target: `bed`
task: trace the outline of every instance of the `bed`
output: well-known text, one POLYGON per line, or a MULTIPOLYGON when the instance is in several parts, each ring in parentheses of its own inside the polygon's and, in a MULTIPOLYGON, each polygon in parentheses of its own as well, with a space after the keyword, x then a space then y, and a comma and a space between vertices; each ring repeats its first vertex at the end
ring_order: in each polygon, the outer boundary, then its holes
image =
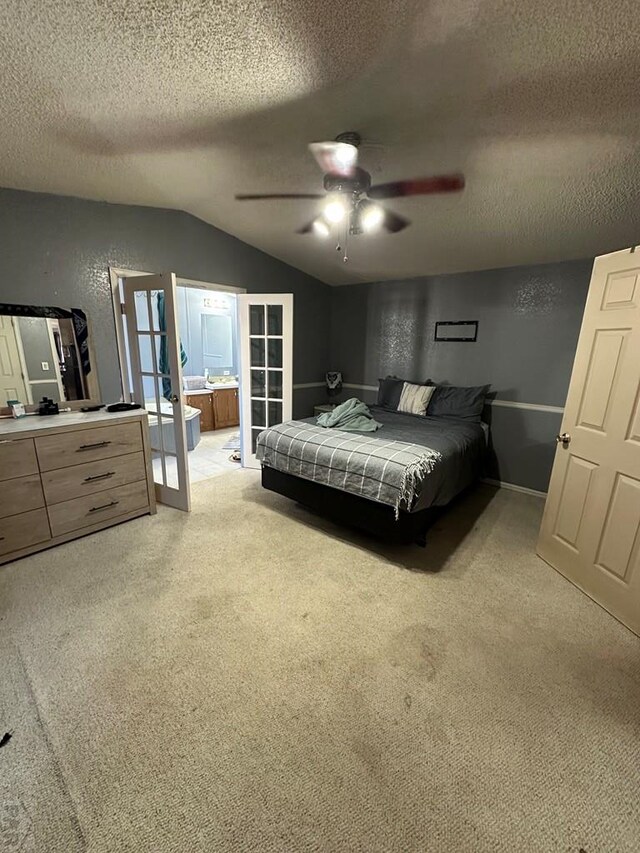
POLYGON ((426 530, 434 515, 481 476, 488 440, 488 427, 483 423, 460 419, 409 414, 371 405, 371 414, 383 426, 375 433, 346 433, 333 429, 323 430, 316 426, 316 418, 293 421, 265 430, 257 439, 258 458, 262 461, 262 485, 341 522, 396 541, 424 543, 426 530), (408 496, 400 487, 400 497, 389 489, 380 496, 377 481, 385 478, 402 448, 412 447, 415 458, 427 458, 427 465, 422 464, 408 496), (387 454, 373 472, 365 454, 370 452, 387 454), (354 478, 345 470, 360 454, 364 463, 357 466, 354 478), (359 485, 360 476, 366 481, 366 489, 359 485), (390 456, 394 459, 392 463, 383 464, 390 456), (330 442, 327 449, 318 445, 330 442))

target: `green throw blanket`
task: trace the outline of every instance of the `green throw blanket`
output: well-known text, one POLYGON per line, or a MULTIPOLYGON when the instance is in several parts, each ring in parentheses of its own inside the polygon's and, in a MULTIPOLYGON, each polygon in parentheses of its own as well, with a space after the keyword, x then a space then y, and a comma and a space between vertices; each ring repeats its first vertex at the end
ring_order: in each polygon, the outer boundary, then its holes
POLYGON ((327 428, 333 428, 345 431, 372 432, 380 428, 382 424, 374 420, 368 407, 361 401, 356 398, 350 398, 331 411, 321 414, 317 419, 317 425, 327 428))

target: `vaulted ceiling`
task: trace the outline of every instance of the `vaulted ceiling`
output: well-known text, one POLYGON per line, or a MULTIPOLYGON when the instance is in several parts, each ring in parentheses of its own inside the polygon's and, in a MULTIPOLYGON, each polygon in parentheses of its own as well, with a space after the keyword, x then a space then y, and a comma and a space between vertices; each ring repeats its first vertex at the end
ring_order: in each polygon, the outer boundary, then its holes
POLYGON ((633 0, 360 0, 5 0, 0 7, 0 185, 119 202, 183 209, 331 284, 584 257, 640 242, 640 3, 633 0), (461 195, 400 199, 388 204, 414 224, 397 235, 363 236, 351 240, 347 265, 330 242, 294 233, 318 208, 310 201, 236 202, 235 192, 320 192, 322 174, 305 148, 309 141, 332 138, 345 129, 362 133, 361 162, 377 181, 462 170, 468 185, 461 195))

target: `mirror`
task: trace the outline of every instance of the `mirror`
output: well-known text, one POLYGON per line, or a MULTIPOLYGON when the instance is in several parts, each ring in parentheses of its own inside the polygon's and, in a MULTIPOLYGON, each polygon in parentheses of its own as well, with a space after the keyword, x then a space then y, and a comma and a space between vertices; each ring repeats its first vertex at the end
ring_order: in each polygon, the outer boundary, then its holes
POLYGON ((231 372, 234 367, 233 342, 233 320, 230 315, 216 314, 201 314, 202 338, 202 352, 203 366, 211 375, 224 371, 231 372))
POLYGON ((94 365, 95 361, 89 339, 87 316, 79 309, 0 304, 0 406, 6 406, 8 400, 19 400, 26 405, 37 404, 45 396, 59 403, 73 403, 99 400, 99 389, 94 365))

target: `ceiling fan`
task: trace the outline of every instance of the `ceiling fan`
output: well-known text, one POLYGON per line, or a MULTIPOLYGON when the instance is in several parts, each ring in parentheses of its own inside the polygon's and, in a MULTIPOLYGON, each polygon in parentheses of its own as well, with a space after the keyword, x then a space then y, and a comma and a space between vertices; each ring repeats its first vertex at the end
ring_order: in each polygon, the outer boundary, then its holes
POLYGON ((364 232, 374 232, 382 228, 392 233, 400 232, 410 224, 409 220, 377 203, 382 200, 407 196, 437 194, 461 191, 465 185, 464 175, 458 174, 433 176, 372 185, 370 174, 357 165, 361 137, 357 132, 349 131, 338 135, 334 141, 310 143, 309 149, 324 173, 324 194, 288 193, 260 194, 238 194, 235 199, 244 201, 290 199, 326 199, 321 213, 297 231, 301 234, 313 232, 322 237, 329 237, 332 226, 343 226, 345 235, 358 235, 364 232))

